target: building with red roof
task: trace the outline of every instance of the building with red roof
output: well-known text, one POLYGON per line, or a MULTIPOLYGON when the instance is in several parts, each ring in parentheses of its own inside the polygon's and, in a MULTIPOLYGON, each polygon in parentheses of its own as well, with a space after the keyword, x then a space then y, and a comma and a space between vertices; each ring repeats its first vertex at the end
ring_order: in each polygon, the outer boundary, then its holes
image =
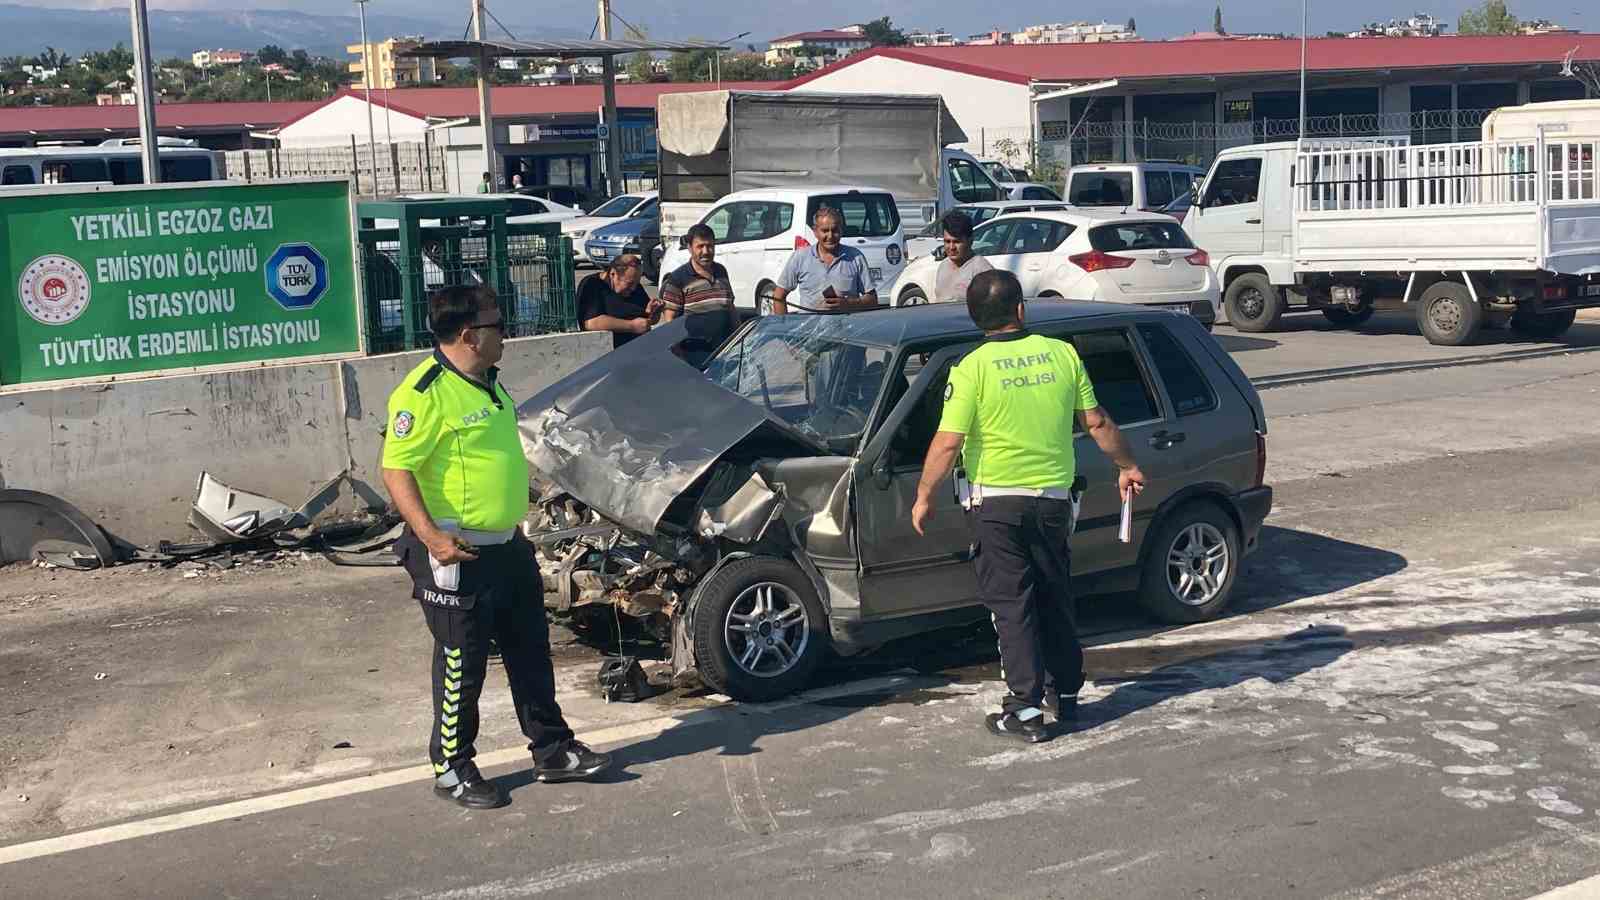
MULTIPOLYGON (((252 133, 270 131, 321 106, 322 102, 162 103, 155 108, 158 135, 198 140, 202 147, 225 150, 262 145, 262 140, 251 138, 252 133)), ((96 144, 104 140, 139 136, 136 106, 43 106, 7 108, 0 112, 0 147, 26 147, 52 142, 96 144)))
MULTIPOLYGON (((972 141, 968 150, 991 155, 1012 149, 1024 161, 1036 145, 1041 155, 1066 164, 1088 160, 1181 159, 1204 163, 1225 146, 1293 136, 1298 126, 1299 39, 1199 39, 1095 44, 874 48, 790 82, 789 89, 834 92, 940 93, 972 141)), ((1507 36, 1386 37, 1307 40, 1308 134, 1404 134, 1427 141, 1472 138, 1485 110, 1532 101, 1583 98, 1583 83, 1560 74, 1568 54, 1578 61, 1600 61, 1600 34, 1551 34, 1507 36)))

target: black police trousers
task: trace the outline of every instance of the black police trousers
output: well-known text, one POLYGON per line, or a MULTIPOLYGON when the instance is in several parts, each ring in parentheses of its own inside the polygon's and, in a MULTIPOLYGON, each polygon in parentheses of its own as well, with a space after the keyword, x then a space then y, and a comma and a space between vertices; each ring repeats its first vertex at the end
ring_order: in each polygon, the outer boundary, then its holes
POLYGON ((990 497, 967 514, 974 536, 975 564, 981 598, 991 613, 999 641, 1003 677, 1009 690, 1002 709, 1013 713, 1039 707, 1046 689, 1056 689, 1063 698, 1075 698, 1084 681, 1083 651, 1077 635, 1074 603, 1069 591, 1070 557, 1068 548, 1070 503, 1064 500, 1026 497, 990 497))
POLYGON ((542 583, 533 548, 519 532, 506 544, 474 548, 478 559, 436 569, 426 548, 407 529, 395 547, 412 581, 434 644, 432 667, 433 726, 430 732, 429 753, 436 775, 472 758, 479 726, 478 701, 485 677, 491 638, 499 650, 522 731, 535 758, 541 760, 574 736, 557 704, 542 583))

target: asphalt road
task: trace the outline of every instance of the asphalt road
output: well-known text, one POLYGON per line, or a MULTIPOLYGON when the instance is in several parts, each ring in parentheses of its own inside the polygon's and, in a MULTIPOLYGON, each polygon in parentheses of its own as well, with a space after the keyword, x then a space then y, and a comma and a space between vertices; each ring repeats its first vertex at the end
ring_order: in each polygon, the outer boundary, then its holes
MULTIPOLYGON (((1600 390, 1600 353, 1274 389, 1266 393, 1277 504, 1260 552, 1245 563, 1233 616, 1186 629, 1151 626, 1118 597, 1097 599, 1085 615, 1093 637, 1083 726, 1037 748, 999 742, 980 727, 1000 690, 992 643, 980 632, 957 632, 896 646, 831 670, 816 691, 788 703, 743 707, 678 696, 607 708, 592 696, 592 659, 563 647, 563 698, 582 731, 618 752, 624 765, 605 785, 532 785, 493 672, 481 751, 514 800, 507 810, 469 814, 431 797, 419 758, 426 711, 426 661, 413 607, 393 601, 393 573, 336 573, 307 564, 249 579, 99 582, 97 607, 73 573, 0 575, 0 676, 36 685, 0 698, 0 761, 11 760, 0 789, 0 894, 27 897, 351 896, 457 898, 754 895, 1523 898, 1600 872, 1600 675, 1600 542, 1591 526, 1600 510, 1600 426, 1589 413, 1600 390), (91 680, 102 658, 120 651, 110 679, 91 680), (329 749, 340 736, 353 736, 354 750, 329 749)), ((1275 345, 1233 350, 1249 372, 1281 357, 1360 354, 1359 337, 1309 329, 1270 336, 1275 345)))

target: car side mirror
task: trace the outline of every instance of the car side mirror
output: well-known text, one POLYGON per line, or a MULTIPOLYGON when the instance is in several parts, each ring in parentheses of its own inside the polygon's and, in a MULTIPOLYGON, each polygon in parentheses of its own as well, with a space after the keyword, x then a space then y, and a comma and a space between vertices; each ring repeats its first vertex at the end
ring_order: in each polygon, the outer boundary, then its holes
POLYGON ((678 248, 681 250, 687 250, 689 242, 687 235, 682 235, 678 240, 678 248))
POLYGON ((932 252, 933 257, 938 260, 943 260, 948 256, 945 249, 942 245, 935 248, 932 252))

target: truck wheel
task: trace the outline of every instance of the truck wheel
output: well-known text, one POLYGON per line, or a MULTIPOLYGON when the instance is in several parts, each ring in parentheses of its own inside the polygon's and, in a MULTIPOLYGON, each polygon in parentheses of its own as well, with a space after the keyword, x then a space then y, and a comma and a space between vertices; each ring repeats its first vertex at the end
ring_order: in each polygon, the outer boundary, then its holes
POLYGON ((1140 603, 1154 616, 1163 622, 1180 624, 1204 621, 1217 617, 1229 602, 1240 562, 1240 538, 1233 520, 1213 503, 1198 501, 1186 504, 1167 516, 1148 541, 1138 594, 1140 603))
POLYGON ((717 572, 703 590, 692 625, 696 661, 703 680, 713 688, 741 701, 769 701, 803 689, 828 648, 826 616, 811 582, 793 562, 773 557, 753 557, 734 561, 717 572))
POLYGON ((1322 308, 1322 313, 1329 322, 1340 327, 1356 327, 1371 319, 1375 313, 1375 306, 1369 302, 1361 305, 1357 310, 1353 311, 1341 306, 1322 308))
POLYGON ((899 295, 897 305, 903 307, 928 304, 928 300, 924 291, 919 286, 911 285, 904 289, 899 295))
POLYGON ((1520 334, 1531 338, 1548 339, 1558 337, 1571 328, 1575 321, 1576 310, 1572 309, 1541 313, 1520 307, 1510 320, 1511 327, 1520 334))
POLYGON ((773 290, 775 286, 769 282, 765 282, 757 287, 755 302, 757 314, 761 316, 772 315, 773 303, 773 290))
POLYGON ((1228 320, 1238 331, 1257 333, 1274 330, 1280 322, 1285 306, 1283 293, 1271 284, 1267 277, 1260 273, 1247 273, 1237 277, 1229 283, 1223 300, 1228 320))
POLYGON ((1465 285, 1452 281, 1438 281, 1423 291, 1417 310, 1419 328, 1429 342, 1436 345, 1457 346, 1471 342, 1479 331, 1484 315, 1482 306, 1474 300, 1465 285))

